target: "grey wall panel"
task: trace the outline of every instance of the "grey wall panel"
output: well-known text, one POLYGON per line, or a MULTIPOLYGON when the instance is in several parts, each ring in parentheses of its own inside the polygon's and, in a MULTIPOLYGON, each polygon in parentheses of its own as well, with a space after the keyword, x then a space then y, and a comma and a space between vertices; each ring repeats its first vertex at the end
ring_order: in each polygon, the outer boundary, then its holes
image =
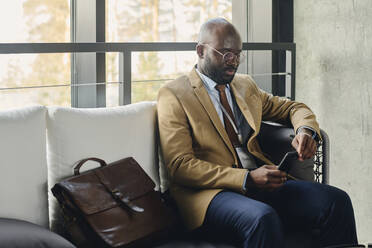
POLYGON ((297 77, 296 96, 298 100, 306 103, 314 110, 321 127, 330 135, 330 184, 338 187, 348 192, 352 200, 356 216, 357 229, 360 243, 371 243, 372 239, 371 225, 372 221, 372 168, 371 164, 372 158, 372 69, 372 0, 315 0, 311 1, 294 1, 295 25, 295 40, 297 47, 297 77))

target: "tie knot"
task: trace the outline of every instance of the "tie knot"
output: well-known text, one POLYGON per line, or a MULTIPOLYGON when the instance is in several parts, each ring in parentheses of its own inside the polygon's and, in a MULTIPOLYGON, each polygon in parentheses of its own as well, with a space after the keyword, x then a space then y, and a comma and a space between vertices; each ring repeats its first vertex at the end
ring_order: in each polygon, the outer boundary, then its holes
POLYGON ((226 85, 222 84, 218 84, 214 87, 221 93, 224 92, 226 87, 226 85))

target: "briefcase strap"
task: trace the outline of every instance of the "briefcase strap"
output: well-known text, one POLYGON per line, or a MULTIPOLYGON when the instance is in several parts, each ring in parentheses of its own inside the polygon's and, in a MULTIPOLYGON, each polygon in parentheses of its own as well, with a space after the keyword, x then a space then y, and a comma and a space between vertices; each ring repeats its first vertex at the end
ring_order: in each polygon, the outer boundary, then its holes
POLYGON ((136 205, 132 202, 131 202, 129 197, 124 196, 122 192, 119 190, 113 187, 112 186, 109 180, 107 180, 103 172, 99 170, 95 170, 94 172, 99 179, 100 181, 111 194, 114 199, 120 204, 124 205, 133 211, 139 213, 144 212, 144 209, 136 205))

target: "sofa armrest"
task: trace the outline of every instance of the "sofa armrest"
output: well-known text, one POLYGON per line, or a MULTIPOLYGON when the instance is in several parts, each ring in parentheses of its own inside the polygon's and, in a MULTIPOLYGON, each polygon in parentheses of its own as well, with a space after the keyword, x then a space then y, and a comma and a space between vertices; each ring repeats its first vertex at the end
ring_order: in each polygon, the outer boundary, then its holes
MULTIPOLYGON (((262 122, 260 132, 258 137, 257 137, 260 144, 262 150, 265 154, 274 164, 278 164, 286 153, 289 151, 295 151, 291 144, 295 134, 293 128, 276 123, 270 122, 262 122)), ((314 166, 316 161, 318 157, 318 153, 314 158, 306 160, 302 162, 297 160, 292 162, 291 167, 288 173, 299 179, 309 181, 313 181, 318 178, 317 173, 314 169, 321 168, 314 166)), ((322 164, 320 160, 318 164, 322 164)))
POLYGON ((53 248, 57 247, 64 248, 74 248, 75 246, 61 236, 57 234, 52 232, 45 228, 35 224, 21 220, 12 219, 4 218, 0 218, 0 241, 1 247, 38 248, 53 248))

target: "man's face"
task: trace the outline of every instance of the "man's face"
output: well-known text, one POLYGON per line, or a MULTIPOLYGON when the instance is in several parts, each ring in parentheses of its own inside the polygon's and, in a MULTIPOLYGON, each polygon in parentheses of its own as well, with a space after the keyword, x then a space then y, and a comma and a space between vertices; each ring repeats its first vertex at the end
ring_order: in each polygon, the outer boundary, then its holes
POLYGON ((220 33, 221 34, 216 34, 214 39, 208 45, 204 45, 204 51, 205 55, 202 67, 204 73, 218 84, 226 84, 231 82, 234 76, 239 65, 239 58, 229 59, 231 60, 224 61, 222 53, 223 54, 230 52, 236 55, 240 53, 242 48, 242 44, 239 36, 233 35, 234 36, 229 35, 224 37, 220 37, 226 34, 220 33), (213 50, 214 47, 217 51, 213 50))

